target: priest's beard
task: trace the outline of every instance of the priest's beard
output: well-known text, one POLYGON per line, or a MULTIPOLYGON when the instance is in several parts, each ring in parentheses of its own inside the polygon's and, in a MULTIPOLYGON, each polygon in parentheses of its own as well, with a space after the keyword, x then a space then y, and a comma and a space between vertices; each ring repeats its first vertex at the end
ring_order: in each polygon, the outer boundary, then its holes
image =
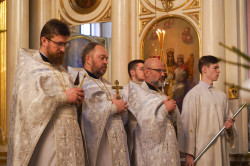
POLYGON ((93 65, 91 66, 91 70, 94 75, 99 78, 100 77, 102 77, 105 73, 107 69, 107 64, 101 64, 103 65, 99 67, 96 62, 93 62, 93 65))
POLYGON ((62 65, 64 60, 64 52, 60 51, 61 52, 55 53, 51 54, 53 53, 48 53, 48 59, 51 63, 52 64, 58 65, 62 65))
POLYGON ((157 80, 152 80, 156 78, 154 78, 150 80, 149 80, 155 87, 160 88, 163 86, 164 82, 164 77, 161 77, 157 80))

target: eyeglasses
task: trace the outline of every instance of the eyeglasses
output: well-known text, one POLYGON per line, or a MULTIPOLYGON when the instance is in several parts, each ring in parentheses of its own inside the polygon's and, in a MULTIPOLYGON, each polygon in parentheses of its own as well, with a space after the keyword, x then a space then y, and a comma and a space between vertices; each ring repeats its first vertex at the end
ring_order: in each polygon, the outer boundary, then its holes
POLYGON ((164 69, 159 69, 147 68, 148 69, 156 71, 160 73, 165 73, 168 72, 164 69))
POLYGON ((57 45, 57 47, 62 48, 63 48, 63 45, 66 49, 69 45, 69 42, 63 43, 65 42, 56 42, 47 37, 44 37, 47 39, 57 45))

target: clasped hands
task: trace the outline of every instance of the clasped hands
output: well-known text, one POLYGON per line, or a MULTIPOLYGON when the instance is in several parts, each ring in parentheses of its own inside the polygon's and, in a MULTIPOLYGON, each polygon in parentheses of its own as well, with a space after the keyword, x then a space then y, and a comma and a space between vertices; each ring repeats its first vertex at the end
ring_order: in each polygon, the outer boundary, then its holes
MULTIPOLYGON (((66 90, 65 89, 65 93, 68 99, 68 103, 71 104, 81 104, 84 99, 84 92, 82 88, 76 87, 77 88, 73 88, 66 90)), ((112 102, 112 103, 116 105, 118 113, 122 113, 127 111, 127 106, 128 108, 127 102, 122 99, 117 100, 117 95, 114 95, 112 102)))
POLYGON ((81 104, 84 99, 84 92, 82 88, 76 87, 74 88, 73 88, 65 90, 65 93, 68 99, 68 103, 71 104, 81 104))

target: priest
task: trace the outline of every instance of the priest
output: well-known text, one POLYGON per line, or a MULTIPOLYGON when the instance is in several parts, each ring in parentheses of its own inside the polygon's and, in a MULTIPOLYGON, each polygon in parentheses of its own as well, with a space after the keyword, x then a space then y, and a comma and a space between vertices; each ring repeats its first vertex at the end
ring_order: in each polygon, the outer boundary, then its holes
POLYGON ((13 91, 11 115, 7 165, 33 166, 58 165, 65 165, 84 166, 87 160, 85 150, 84 135, 79 126, 77 119, 77 113, 76 104, 81 104, 84 98, 84 93, 82 89, 74 87, 73 80, 62 66, 65 48, 69 45, 68 40, 70 33, 68 26, 64 23, 56 19, 52 19, 45 24, 41 32, 40 39, 40 50, 20 49, 16 69, 15 82, 13 91))
POLYGON ((197 166, 229 166, 230 164, 227 143, 234 147, 234 139, 235 135, 234 120, 229 118, 233 116, 229 108, 228 103, 227 97, 225 93, 218 90, 213 86, 213 82, 217 80, 219 76, 220 72, 218 61, 216 57, 210 55, 201 57, 198 64, 199 71, 201 74, 201 80, 198 85, 191 89, 184 98, 182 114, 183 129, 179 140, 180 146, 180 150, 186 154, 185 165, 190 166, 194 166, 194 160, 221 129, 225 125, 226 130, 222 133, 212 145, 195 164, 197 166))
POLYGON ((153 165, 162 166, 180 166, 180 157, 178 145, 176 136, 177 134, 175 130, 174 125, 179 129, 181 125, 179 118, 179 112, 176 106, 176 102, 168 97, 159 90, 164 82, 166 69, 164 65, 159 59, 150 58, 145 61, 144 68, 144 75, 145 81, 140 85, 134 82, 130 81, 129 85, 128 102, 128 109, 133 115, 133 119, 130 118, 128 123, 129 131, 133 139, 129 139, 129 148, 131 159, 131 165, 140 166, 149 166, 153 165))
MULTIPOLYGON (((84 90, 85 94, 85 98, 82 109, 83 115, 84 129, 86 137, 87 146, 90 166, 114 166, 119 165, 126 166, 130 165, 130 164, 127 146, 127 138, 123 123, 121 114, 127 111, 127 106, 126 102, 121 99, 117 99, 117 96, 111 85, 107 80, 102 77, 105 73, 107 69, 108 57, 107 53, 103 46, 97 43, 94 42, 87 44, 82 53, 82 60, 84 68, 80 70, 79 74, 80 82, 84 79, 82 86, 84 90)), ((78 73, 76 69, 68 67, 68 71, 76 78, 77 78, 78 73)))
MULTIPOLYGON (((143 70, 144 62, 143 60, 137 59, 138 60, 133 60, 129 62, 128 67, 128 73, 131 80, 132 81, 137 83, 140 84, 144 81, 144 74, 143 70)), ((128 84, 124 86, 122 92, 121 92, 124 100, 127 100, 128 94, 128 92, 129 84, 128 84)))

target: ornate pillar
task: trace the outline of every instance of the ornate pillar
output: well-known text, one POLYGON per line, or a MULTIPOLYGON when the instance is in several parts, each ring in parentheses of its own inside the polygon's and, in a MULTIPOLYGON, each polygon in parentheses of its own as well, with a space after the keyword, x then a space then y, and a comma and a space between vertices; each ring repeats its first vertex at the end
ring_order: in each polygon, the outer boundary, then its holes
MULTIPOLYGON (((249 2, 250 1, 240 0, 239 1, 239 9, 238 7, 239 15, 239 20, 237 26, 238 24, 239 30, 239 35, 240 41, 239 39, 239 44, 238 48, 242 51, 247 53, 247 43, 249 44, 247 41, 247 36, 249 36, 249 34, 247 34, 247 27, 248 21, 246 21, 247 19, 249 20, 250 18, 245 18, 247 17, 246 15, 247 11, 246 7, 249 2)), ((241 115, 242 119, 237 121, 241 122, 242 128, 242 140, 239 141, 241 141, 240 148, 239 152, 244 154, 248 152, 248 146, 249 148, 248 142, 249 144, 248 137, 248 128, 247 126, 249 125, 248 120, 248 116, 247 109, 245 108, 246 110, 243 111, 241 115)), ((241 67, 240 72, 240 78, 239 82, 241 86, 247 79, 250 79, 250 70, 242 69, 241 67), (248 78, 247 76, 248 73, 248 78)), ((245 60, 241 59, 240 60, 241 63, 245 63, 245 60)))
MULTIPOLYGON (((7 144, 7 133, 6 111, 7 113, 6 106, 6 30, 7 32, 6 22, 7 18, 6 17, 6 0, 2 0, 4 1, 0 1, 0 23, 1 21, 0 28, 0 74, 1 72, 0 77, 0 147, 2 146, 6 146, 7 144)), ((0 148, 1 149, 0 152, 2 152, 2 148, 0 148)), ((1 153, 0 155, 0 160, 1 158, 1 153)))
MULTIPOLYGON (((220 42, 224 43, 224 0, 204 0, 206 1, 202 1, 202 56, 205 55, 212 55, 220 58, 224 58, 225 57, 225 53, 224 48, 219 45, 219 41, 220 42)), ((220 68, 221 72, 218 81, 215 82, 215 86, 219 89, 225 92, 225 86, 224 82, 226 77, 225 73, 226 71, 225 64, 221 63, 220 64, 220 68)))
POLYGON ((8 133, 10 113, 11 107, 12 94, 12 90, 14 83, 14 79, 15 69, 17 58, 18 52, 20 48, 28 48, 29 46, 29 0, 7 0, 7 71, 7 87, 6 85, 7 91, 6 95, 7 103, 7 133, 8 133))
POLYGON ((112 24, 111 53, 111 59, 112 63, 111 68, 111 75, 112 85, 114 82, 114 80, 119 80, 120 84, 120 85, 124 85, 128 83, 129 77, 128 79, 127 66, 130 58, 130 49, 129 45, 130 35, 130 25, 129 21, 130 1, 126 0, 112 0, 112 16, 111 18, 112 24))
MULTIPOLYGON (((242 0, 237 1, 231 0, 226 0, 225 3, 225 44, 228 46, 234 46, 239 49, 243 52, 247 52, 246 45, 246 19, 245 15, 246 11, 246 1, 242 0)), ((238 141, 237 139, 238 145, 233 152, 240 153, 248 153, 248 144, 247 115, 247 111, 241 111, 243 112, 237 116, 236 121, 237 131, 238 137, 238 141)), ((226 82, 237 85, 241 85, 241 81, 246 80, 247 74, 246 69, 239 67, 235 65, 226 64, 226 82)), ((246 62, 234 53, 230 51, 226 50, 225 53, 225 59, 229 61, 241 63, 245 64, 246 62)), ((238 99, 233 99, 229 102, 231 110, 234 112, 236 111, 241 103, 241 100, 238 99)), ((241 99, 241 95, 240 98, 241 99)))
POLYGON ((35 49, 39 49, 40 47, 40 33, 42 28, 46 22, 53 18, 58 18, 57 14, 56 13, 55 1, 47 0, 37 0, 33 1, 30 1, 30 42, 30 48, 35 49))
POLYGON ((131 22, 130 23, 130 57, 129 61, 136 59, 140 59, 140 42, 138 33, 139 29, 138 19, 139 21, 138 14, 138 10, 140 1, 130 0, 131 5, 130 10, 131 11, 130 14, 131 14, 130 17, 131 22))

